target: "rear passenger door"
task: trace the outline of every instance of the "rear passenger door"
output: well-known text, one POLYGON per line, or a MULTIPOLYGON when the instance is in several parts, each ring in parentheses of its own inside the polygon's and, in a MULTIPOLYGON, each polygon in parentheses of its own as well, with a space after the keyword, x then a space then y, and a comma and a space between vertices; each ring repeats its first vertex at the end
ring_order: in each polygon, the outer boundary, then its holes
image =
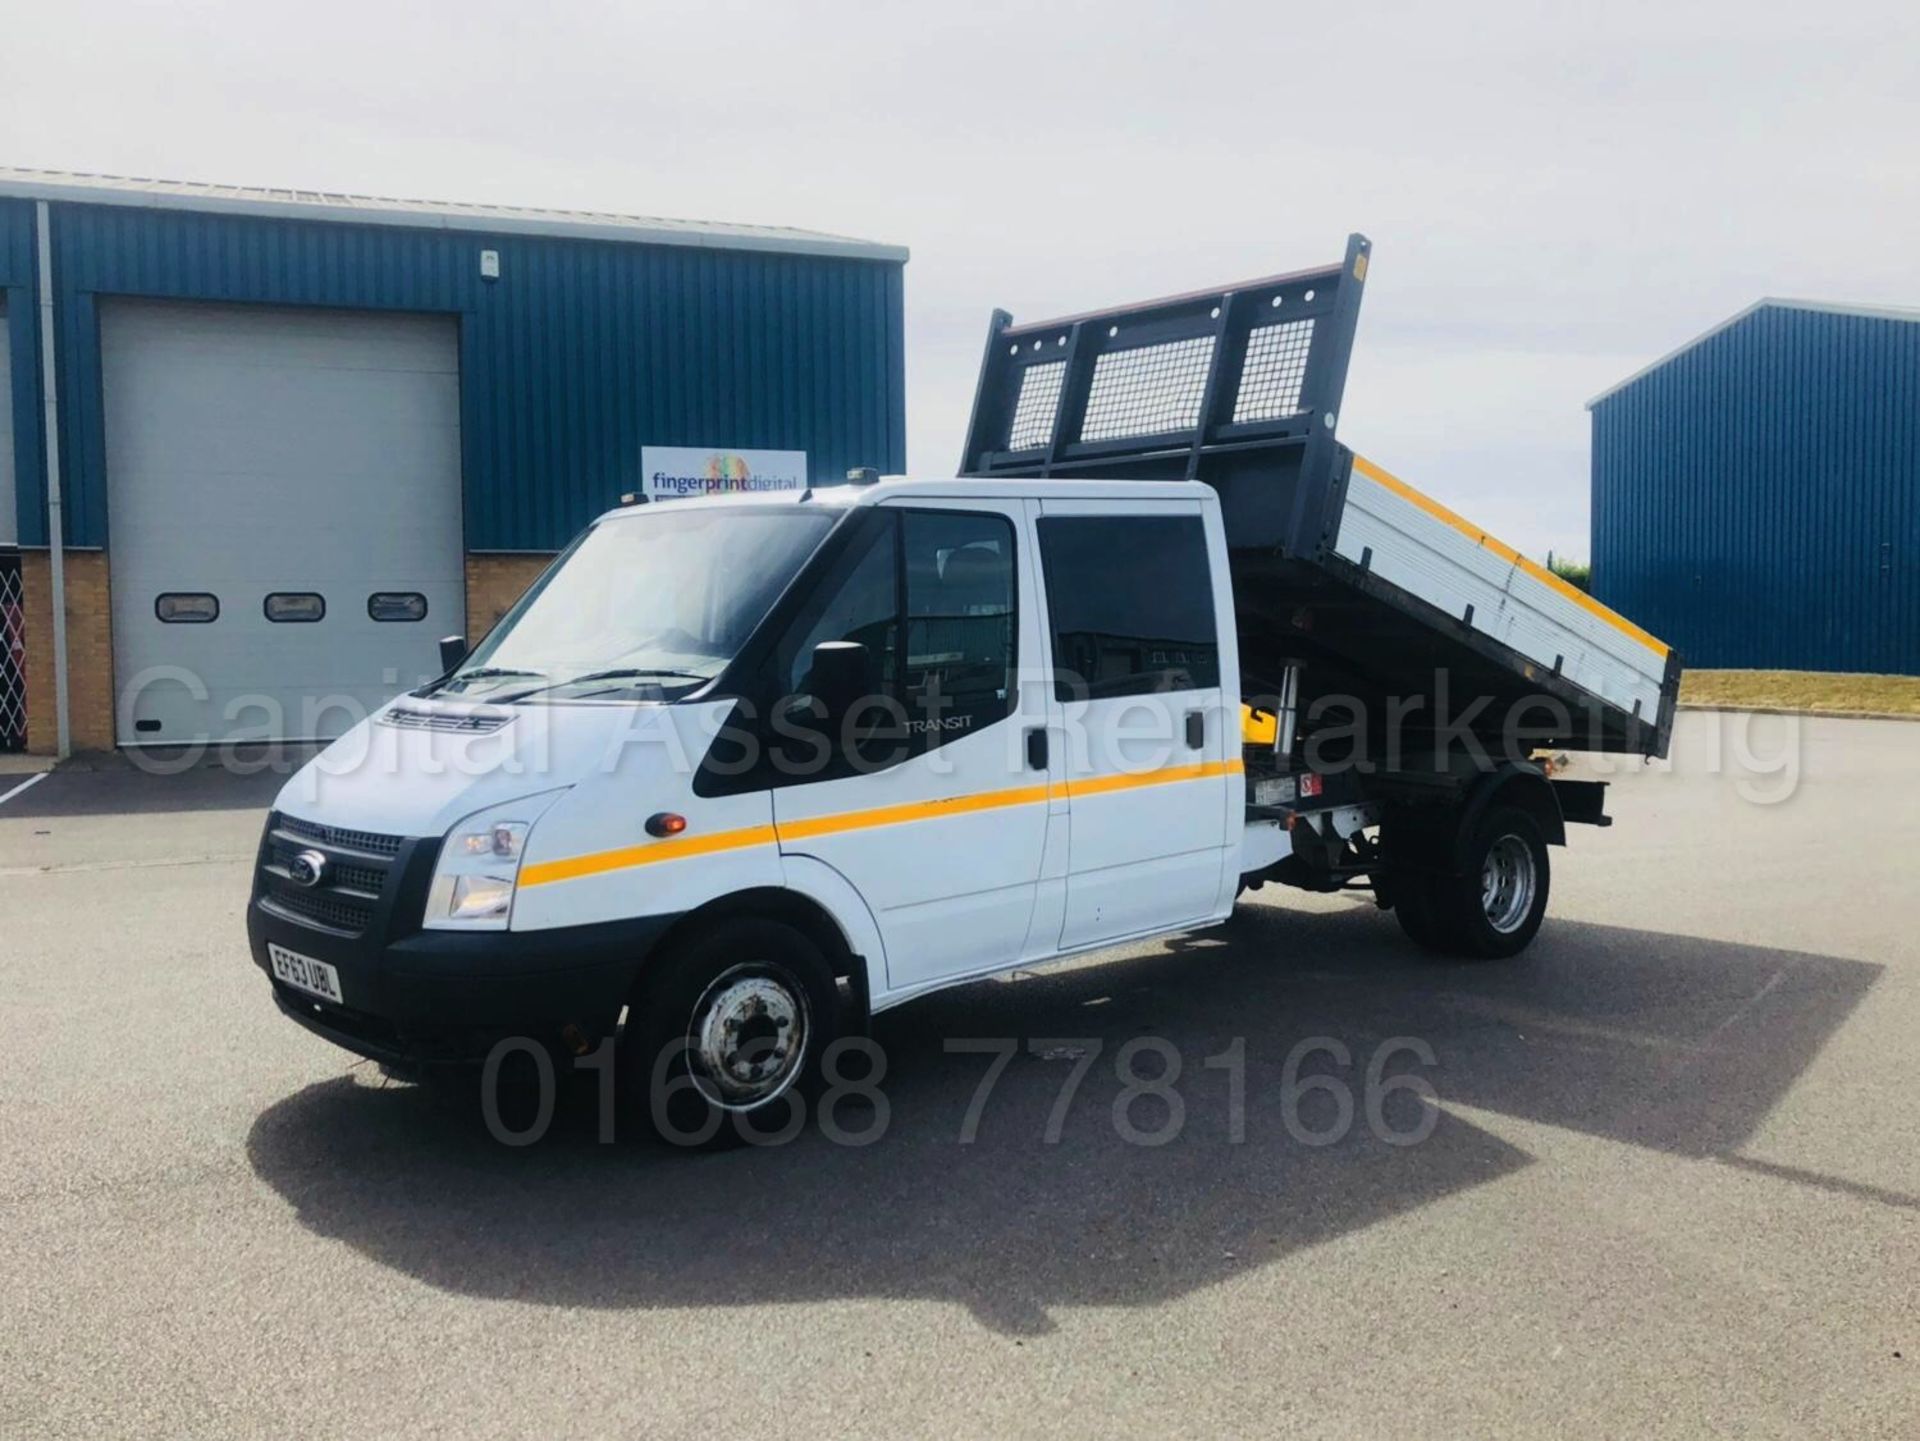
POLYGON ((1221 678, 1223 646, 1218 616, 1227 590, 1212 574, 1205 516, 1199 502, 1045 501, 1036 525, 1051 636, 1054 696, 1058 705, 1069 822, 1067 889, 1060 946, 1071 948, 1205 919, 1218 912, 1231 790, 1221 678))

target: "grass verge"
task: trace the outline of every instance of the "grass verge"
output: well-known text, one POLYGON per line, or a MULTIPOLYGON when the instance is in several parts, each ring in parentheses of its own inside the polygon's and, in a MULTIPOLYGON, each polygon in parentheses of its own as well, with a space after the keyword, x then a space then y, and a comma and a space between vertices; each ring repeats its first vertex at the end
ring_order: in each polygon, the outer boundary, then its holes
POLYGON ((1736 709, 1762 708, 1801 711, 1851 712, 1920 717, 1920 677, 1814 672, 1749 670, 1688 670, 1683 673, 1680 700, 1681 704, 1736 709))

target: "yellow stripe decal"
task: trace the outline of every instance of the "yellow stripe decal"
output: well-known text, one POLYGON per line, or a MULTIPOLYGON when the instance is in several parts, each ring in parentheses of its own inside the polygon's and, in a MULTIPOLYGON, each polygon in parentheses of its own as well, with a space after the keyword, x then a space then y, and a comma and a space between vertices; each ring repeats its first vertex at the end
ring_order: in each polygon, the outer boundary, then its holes
POLYGON ((778 829, 781 841, 804 839, 876 827, 958 815, 1047 801, 1050 795, 1049 786, 1042 784, 920 802, 912 802, 860 811, 780 822, 778 829))
POLYGON ((1455 529, 1586 610, 1617 630, 1664 657, 1669 653, 1669 646, 1577 587, 1471 523, 1456 513, 1356 454, 1353 459, 1354 468, 1430 515, 1455 529))
MULTIPOLYGON (((1039 784, 920 802, 913 802, 786 822, 778 826, 753 826, 701 836, 686 835, 524 867, 518 881, 523 888, 570 880, 659 862, 878 827, 1049 801, 1050 786, 1039 784)), ((1244 769, 1239 758, 1234 760, 1163 768, 1139 773, 1120 773, 1067 782, 1066 792, 1070 798, 1239 773, 1244 769)))
POLYGON ((1117 773, 1066 781, 1066 788, 1069 798, 1109 793, 1120 790, 1200 779, 1242 772, 1243 762, 1237 759, 1163 768, 1157 770, 1137 773, 1117 773))
POLYGON ((777 838, 772 825, 759 825, 705 835, 682 835, 628 847, 525 866, 520 873, 519 886, 528 887, 589 876, 654 863, 773 843, 777 838))

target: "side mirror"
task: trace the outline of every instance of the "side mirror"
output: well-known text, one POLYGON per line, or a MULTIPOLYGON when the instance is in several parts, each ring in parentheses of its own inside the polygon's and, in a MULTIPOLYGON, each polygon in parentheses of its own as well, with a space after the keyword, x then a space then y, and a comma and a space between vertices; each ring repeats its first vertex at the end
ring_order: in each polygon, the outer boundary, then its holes
POLYGON ((809 681, 810 692, 825 708, 828 718, 836 720, 846 716, 859 701, 874 692, 872 655, 865 644, 848 641, 820 642, 812 651, 809 681))
POLYGON ((465 660, 470 652, 465 637, 461 635, 448 635, 438 641, 439 658, 443 674, 452 672, 465 660))

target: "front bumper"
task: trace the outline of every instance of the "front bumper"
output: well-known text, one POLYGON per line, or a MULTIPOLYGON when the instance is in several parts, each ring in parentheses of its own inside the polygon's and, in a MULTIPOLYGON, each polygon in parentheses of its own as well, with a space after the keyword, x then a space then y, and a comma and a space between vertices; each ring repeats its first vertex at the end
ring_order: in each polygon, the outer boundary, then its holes
POLYGON ((266 868, 266 844, 247 918, 252 958, 269 979, 277 1005, 291 1020, 344 1048, 401 1069, 480 1063, 499 1040, 521 1036, 547 1046, 611 1036, 640 968, 678 916, 665 914, 576 927, 528 932, 424 930, 419 923, 436 844, 407 842, 396 857, 392 887, 359 934, 299 919, 276 908, 266 868), (274 978, 268 954, 269 942, 337 968, 343 1004, 321 1000, 274 978))
POLYGON ((480 1063, 498 1041, 516 1036, 559 1047, 563 1033, 576 1032, 589 1043, 613 1033, 639 968, 676 917, 660 916, 563 930, 522 933, 419 932, 397 941, 372 943, 329 936, 267 912, 256 901, 249 909, 249 935, 254 961, 267 974, 282 1014, 335 1044, 398 1068, 480 1063), (267 948, 268 942, 337 967, 344 1005, 321 1000, 273 978, 267 948))

